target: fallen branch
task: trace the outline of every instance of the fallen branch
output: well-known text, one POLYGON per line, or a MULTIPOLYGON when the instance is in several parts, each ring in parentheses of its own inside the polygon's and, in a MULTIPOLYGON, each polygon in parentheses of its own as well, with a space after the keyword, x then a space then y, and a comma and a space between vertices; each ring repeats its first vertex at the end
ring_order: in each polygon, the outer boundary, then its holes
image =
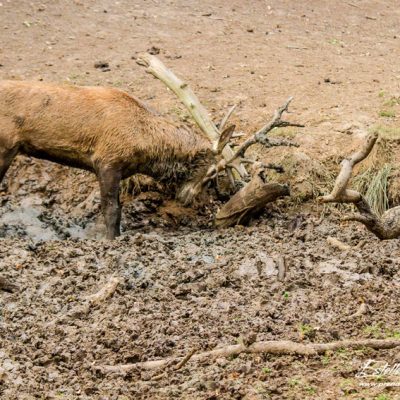
POLYGON ((392 208, 383 213, 380 217, 373 212, 366 198, 357 191, 346 189, 352 174, 354 166, 366 158, 370 153, 378 138, 378 134, 376 132, 369 134, 360 151, 345 159, 341 163, 341 170, 336 179, 332 193, 318 199, 324 203, 334 202, 341 203, 353 203, 359 211, 359 213, 349 215, 342 220, 347 221, 356 221, 365 225, 368 230, 376 235, 379 239, 384 240, 396 238, 400 237, 400 206, 392 208))
MULTIPOLYGON (((360 340, 346 340, 328 343, 312 343, 306 344, 289 341, 275 341, 255 342, 248 346, 244 344, 230 345, 206 352, 195 354, 190 359, 199 361, 206 360, 210 360, 214 358, 236 356, 242 353, 264 353, 282 355, 289 354, 307 356, 315 356, 329 351, 333 351, 341 349, 356 349, 369 348, 377 350, 380 349, 388 349, 400 347, 400 340, 392 340, 386 339, 382 340, 374 339, 364 339, 360 340)), ((128 364, 116 365, 97 365, 93 366, 94 369, 103 373, 116 373, 125 374, 131 371, 138 370, 150 370, 181 362, 185 358, 177 357, 172 358, 128 364)))

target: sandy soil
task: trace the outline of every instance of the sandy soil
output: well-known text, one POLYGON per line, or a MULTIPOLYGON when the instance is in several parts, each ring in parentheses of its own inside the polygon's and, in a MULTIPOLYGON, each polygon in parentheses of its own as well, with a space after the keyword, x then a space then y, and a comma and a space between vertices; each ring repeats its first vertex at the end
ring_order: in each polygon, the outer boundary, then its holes
MULTIPOLYGON (((161 207, 157 195, 125 200, 122 237, 114 242, 104 242, 96 181, 91 174, 20 156, 13 164, 0 188, 0 276, 16 287, 0 291, 0 398, 5 399, 364 399, 392 400, 400 398, 399 376, 368 380, 356 378, 356 373, 368 359, 400 363, 399 350, 339 351, 316 357, 265 355, 244 355, 201 362, 191 360, 180 370, 133 371, 128 374, 99 373, 96 366, 124 364, 187 355, 194 347, 200 351, 240 342, 251 336, 259 340, 291 340, 308 343, 353 338, 399 338, 400 241, 380 242, 358 225, 340 223, 336 211, 321 219, 322 208, 309 203, 297 206, 281 201, 250 227, 219 231, 212 230, 211 209, 201 209, 200 220, 165 202, 161 207), (115 293, 98 305, 86 306, 87 299, 115 277, 120 281, 115 293), (334 249, 325 241, 330 235, 356 247, 344 252, 334 249), (288 273, 284 281, 277 280, 277 262, 282 255, 287 259, 288 273), (367 312, 354 315, 364 303, 367 312), (376 385, 389 381, 394 384, 386 387, 376 385)), ((400 9, 396 1, 194 1, 24 1, 0 0, 0 78, 37 80, 120 87, 145 100, 172 118, 185 119, 185 112, 168 90, 134 62, 138 53, 153 48, 176 73, 186 78, 217 121, 233 103, 240 103, 233 120, 247 135, 259 127, 288 96, 294 95, 291 118, 306 125, 304 129, 286 132, 301 148, 258 152, 265 158, 279 160, 289 156, 298 161, 285 177, 297 191, 310 190, 309 167, 335 161, 357 145, 369 129, 393 130, 399 127, 399 99, 400 9), (105 71, 94 66, 99 60, 110 64, 105 71)), ((394 164, 400 153, 392 146, 394 164)))

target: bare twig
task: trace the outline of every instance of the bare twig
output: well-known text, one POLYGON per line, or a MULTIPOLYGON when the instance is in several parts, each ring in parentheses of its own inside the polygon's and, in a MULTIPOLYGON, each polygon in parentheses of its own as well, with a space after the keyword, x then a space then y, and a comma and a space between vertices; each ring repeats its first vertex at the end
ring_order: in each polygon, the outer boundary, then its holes
POLYGON ((174 370, 178 370, 182 368, 192 357, 197 351, 197 350, 198 349, 194 348, 180 361, 174 366, 174 370))
MULTIPOLYGON (((360 349, 364 348, 381 349, 388 349, 400 347, 400 340, 392 339, 386 339, 382 340, 374 339, 363 339, 359 340, 346 340, 328 343, 312 343, 306 344, 289 341, 275 341, 255 342, 248 346, 244 344, 230 345, 213 350, 201 353, 193 354, 190 360, 209 360, 214 358, 223 357, 236 356, 242 353, 265 353, 282 355, 289 354, 307 356, 315 356, 319 354, 323 354, 327 351, 333 351, 341 349, 360 349)), ((103 373, 116 373, 125 374, 131 371, 138 370, 150 370, 163 367, 172 363, 178 363, 183 361, 187 356, 183 358, 172 358, 121 365, 97 365, 92 368, 103 373)))
POLYGON ((304 127, 304 125, 281 120, 281 118, 283 113, 288 111, 288 107, 293 98, 291 96, 283 106, 276 110, 274 116, 270 122, 264 126, 251 137, 241 144, 230 159, 226 161, 226 165, 232 164, 236 159, 240 157, 244 157, 245 152, 248 148, 256 143, 259 143, 267 147, 270 147, 280 145, 288 145, 288 142, 277 139, 271 140, 266 136, 271 130, 277 127, 288 127, 286 126, 304 127))

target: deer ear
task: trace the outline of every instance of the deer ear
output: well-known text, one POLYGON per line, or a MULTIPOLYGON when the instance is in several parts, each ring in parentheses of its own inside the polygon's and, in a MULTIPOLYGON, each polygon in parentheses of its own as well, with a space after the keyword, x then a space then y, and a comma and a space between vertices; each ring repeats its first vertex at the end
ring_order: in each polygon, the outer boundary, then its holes
POLYGON ((233 134, 235 129, 235 125, 232 125, 227 128, 223 130, 218 141, 217 152, 219 154, 223 151, 224 147, 228 144, 233 134))

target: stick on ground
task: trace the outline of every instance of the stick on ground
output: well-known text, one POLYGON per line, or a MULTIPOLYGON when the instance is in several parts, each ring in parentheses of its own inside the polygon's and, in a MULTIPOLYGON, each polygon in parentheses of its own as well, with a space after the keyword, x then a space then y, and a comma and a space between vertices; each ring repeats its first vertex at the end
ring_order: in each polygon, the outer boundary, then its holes
MULTIPOLYGON (((400 340, 378 339, 362 339, 360 340, 348 340, 326 343, 312 343, 306 344, 289 341, 274 341, 256 342, 248 346, 241 344, 225 346, 217 349, 201 353, 193 354, 190 360, 208 360, 220 357, 236 356, 242 353, 265 353, 281 355, 292 354, 306 356, 314 356, 325 353, 327 351, 333 351, 341 349, 360 349, 364 348, 379 349, 388 349, 400 347, 400 340)), ((183 361, 187 357, 176 357, 165 359, 128 364, 116 365, 97 365, 92 368, 103 373, 117 373, 124 374, 136 370, 150 370, 163 367, 172 363, 178 363, 183 361)))

